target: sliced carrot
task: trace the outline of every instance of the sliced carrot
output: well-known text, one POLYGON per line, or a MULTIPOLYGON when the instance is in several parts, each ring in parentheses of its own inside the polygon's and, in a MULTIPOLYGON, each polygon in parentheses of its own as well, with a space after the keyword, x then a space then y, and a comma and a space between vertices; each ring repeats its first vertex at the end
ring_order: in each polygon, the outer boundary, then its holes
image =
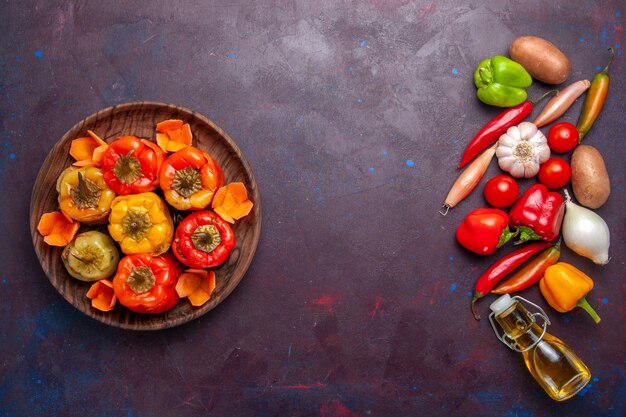
POLYGON ((207 275, 201 282, 198 288, 192 293, 188 297, 192 305, 196 307, 204 305, 210 298, 212 293, 216 287, 215 274, 213 271, 208 271, 207 275))
POLYGON ((156 141, 158 146, 165 152, 167 152, 167 145, 170 140, 170 139, 166 133, 157 133, 156 136, 156 141))
POLYGON ((76 139, 71 142, 70 150, 69 152, 72 157, 78 161, 92 159, 93 152, 99 145, 96 140, 90 137, 82 137, 76 139))
POLYGON ((233 219, 238 220, 242 218, 249 214, 253 207, 253 203, 249 200, 248 200, 240 204, 228 213, 230 214, 230 215, 233 219))
POLYGON ((212 207, 215 213, 227 222, 231 223, 249 214, 253 207, 253 203, 248 198, 247 190, 244 184, 240 182, 234 182, 219 188, 214 197, 212 203, 212 207))
POLYGON ((222 201, 221 207, 227 211, 228 213, 238 205, 233 196, 230 192, 227 192, 223 202, 222 201))
POLYGON ((156 127, 156 131, 161 133, 165 133, 172 130, 181 129, 183 125, 183 121, 178 119, 169 119, 161 122, 157 123, 156 127))
POLYGON ((181 149, 186 147, 189 145, 171 140, 167 143, 167 152, 176 152, 181 149))
POLYGON ((213 198, 212 203, 212 207, 214 208, 222 205, 223 202, 228 190, 227 187, 223 186, 218 189, 213 198))
POLYGON ((189 124, 184 124, 182 127, 182 138, 181 142, 187 145, 191 146, 192 144, 192 135, 191 128, 189 124))
POLYGON ((105 142, 105 144, 97 147, 94 151, 92 157, 93 161, 97 164, 99 164, 100 163, 102 159, 104 154, 108 148, 108 146, 105 142))
POLYGON ((108 146, 106 142, 97 135, 97 134, 90 130, 87 131, 90 136, 97 141, 99 146, 107 145, 108 146))
POLYGON ((199 288, 201 281, 205 278, 208 273, 206 270, 190 269, 181 274, 176 285, 176 290, 180 298, 187 297, 199 288))
POLYGON ((72 220, 59 211, 42 214, 37 229, 42 236, 44 236, 44 242, 52 246, 65 246, 71 242, 80 227, 80 223, 72 220))
POLYGON ((73 163, 72 165, 78 167, 93 167, 97 166, 97 163, 91 159, 87 159, 85 160, 80 160, 73 163))
POLYGON ((167 134, 171 141, 182 143, 182 129, 177 129, 175 130, 171 130, 167 131, 167 134))
POLYGON ((104 279, 94 283, 90 288, 86 295, 91 301, 92 307, 102 311, 111 311, 114 307, 116 303, 116 298, 111 281, 104 279))
POLYGON ((228 212, 227 212, 220 206, 218 206, 213 209, 215 213, 219 215, 223 220, 228 222, 232 224, 235 222, 228 212))

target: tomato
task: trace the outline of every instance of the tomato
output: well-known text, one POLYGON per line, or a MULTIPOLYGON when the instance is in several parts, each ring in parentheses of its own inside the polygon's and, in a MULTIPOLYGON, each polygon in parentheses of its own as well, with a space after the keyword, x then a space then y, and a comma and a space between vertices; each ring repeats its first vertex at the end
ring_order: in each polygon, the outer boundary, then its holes
POLYGON ((491 205, 498 208, 504 208, 512 205, 517 200, 519 193, 519 187, 516 181, 512 177, 504 175, 500 175, 490 179, 486 184, 483 192, 485 200, 491 205))
POLYGON ((573 124, 566 122, 562 122, 554 125, 549 129, 547 140, 551 150, 557 153, 566 153, 574 149, 579 144, 579 133, 577 129, 573 124))
POLYGON ((539 181, 547 187, 551 189, 556 189, 564 187, 570 180, 571 176, 571 169, 568 163, 564 159, 554 157, 549 159, 543 164, 540 167, 538 174, 539 181))

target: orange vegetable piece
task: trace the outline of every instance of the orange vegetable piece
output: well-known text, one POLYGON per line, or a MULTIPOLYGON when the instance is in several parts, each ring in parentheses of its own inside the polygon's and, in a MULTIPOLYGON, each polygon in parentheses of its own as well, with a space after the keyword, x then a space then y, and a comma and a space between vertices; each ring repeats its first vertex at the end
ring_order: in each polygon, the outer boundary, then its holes
POLYGON ((156 141, 159 147, 169 154, 178 151, 186 146, 191 146, 192 140, 192 134, 189 124, 183 124, 183 121, 178 119, 170 119, 158 123, 156 128, 157 132, 156 137, 156 141))
POLYGON ((217 214, 224 220, 229 223, 233 224, 235 223, 235 219, 233 219, 227 211, 221 206, 218 206, 212 209, 217 214))
POLYGON ((191 294, 198 289, 202 280, 208 276, 208 271, 200 269, 188 269, 180 275, 178 281, 176 285, 176 290, 180 298, 187 297, 191 294))
POLYGON ((73 140, 71 144, 69 154, 77 161, 72 165, 77 166, 97 166, 101 160, 104 153, 108 147, 108 144, 92 131, 88 130, 89 137, 83 137, 73 140))
POLYGON ((222 219, 230 223, 234 223, 237 220, 249 214, 253 207, 253 203, 248 198, 247 190, 244 184, 240 182, 234 182, 221 187, 216 193, 212 202, 212 208, 222 219))
POLYGON ((99 146, 97 142, 93 138, 89 137, 82 137, 76 139, 71 142, 70 150, 69 152, 72 157, 78 161, 88 160, 92 159, 93 151, 99 146))
POLYGON ((69 218, 59 211, 54 211, 56 212, 44 213, 41 217, 37 228, 39 232, 44 238, 44 242, 52 246, 65 246, 71 242, 80 227, 80 223, 69 218))
POLYGON ((92 307, 104 312, 111 311, 115 306, 117 299, 111 281, 103 278, 102 280, 95 282, 90 288, 86 295, 91 300, 92 307))
POLYGON ((181 142, 187 145, 191 146, 192 142, 192 134, 191 129, 189 124, 184 124, 182 127, 182 138, 181 142))
POLYGON ((180 298, 188 297, 192 305, 197 307, 206 303, 210 298, 212 293, 216 286, 214 272, 201 269, 187 269, 179 278, 176 286, 176 290, 180 298))
POLYGON ((183 125, 183 121, 178 119, 170 119, 157 123, 156 127, 156 131, 162 133, 166 133, 172 130, 174 130, 181 129, 183 125))

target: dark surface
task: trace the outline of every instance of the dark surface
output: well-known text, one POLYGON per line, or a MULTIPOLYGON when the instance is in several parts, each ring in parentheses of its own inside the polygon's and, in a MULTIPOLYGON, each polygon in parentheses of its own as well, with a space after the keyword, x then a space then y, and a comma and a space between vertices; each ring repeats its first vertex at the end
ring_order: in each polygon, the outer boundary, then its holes
MULTIPOLYGON (((476 323, 469 312, 469 293, 477 276, 500 255, 483 258, 469 254, 454 239, 454 229, 470 209, 484 205, 480 189, 445 218, 436 213, 457 173, 455 167, 467 142, 498 110, 478 103, 470 77, 477 62, 488 56, 505 53, 515 36, 530 34, 550 39, 570 57, 574 70, 568 82, 591 77, 607 61, 607 46, 624 46, 624 2, 563 1, 543 2, 488 1, 461 6, 455 0, 432 3, 390 0, 367 1, 115 2, 13 1, 0 5, 4 29, 0 47, 2 141, 0 148, 1 237, 0 332, 0 414, 9 416, 60 415, 123 416, 215 415, 220 416, 336 416, 371 415, 618 416, 626 414, 624 295, 624 61, 621 47, 612 68, 613 81, 605 108, 585 142, 600 149, 612 179, 612 196, 598 212, 612 229, 611 263, 601 268, 565 249, 562 257, 595 278, 596 287, 588 298, 604 320, 596 326, 581 309, 562 315, 547 307, 536 287, 521 294, 546 308, 553 323, 549 331, 567 341, 594 373, 591 385, 565 404, 551 401, 526 372, 520 357, 497 341, 486 319, 476 323), (210 314, 178 328, 150 333, 126 331, 101 324, 71 307, 48 282, 33 251, 28 224, 29 193, 47 152, 72 124, 103 107, 135 100, 164 101, 190 108, 211 118, 234 138, 254 169, 263 202, 263 234, 252 266, 235 292, 210 314)), ((580 100, 563 118, 576 123, 580 100)), ((530 88, 531 98, 548 89, 537 83, 530 88)), ((479 304, 484 316, 492 297, 479 304)), ((488 177, 500 171, 493 162, 488 177)))

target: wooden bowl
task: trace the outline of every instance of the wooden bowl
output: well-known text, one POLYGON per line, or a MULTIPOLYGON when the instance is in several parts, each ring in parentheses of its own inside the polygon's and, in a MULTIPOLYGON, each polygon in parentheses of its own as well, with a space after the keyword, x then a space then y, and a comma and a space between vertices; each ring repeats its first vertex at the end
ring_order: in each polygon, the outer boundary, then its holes
MULTIPOLYGON (((186 109, 172 105, 154 102, 134 102, 106 108, 77 123, 58 141, 43 163, 32 191, 30 209, 30 225, 33 244, 42 267, 52 284, 68 302, 87 315, 109 325, 134 330, 156 330, 180 325, 205 314, 222 302, 238 285, 252 261, 260 235, 261 219, 261 202, 256 182, 249 165, 235 142, 220 128, 208 118, 186 109), (69 153, 71 141, 79 137, 87 136, 87 130, 92 130, 109 143, 121 135, 132 135, 154 141, 156 123, 166 119, 181 119, 191 125, 194 146, 208 152, 220 165, 224 173, 226 183, 239 181, 244 183, 254 204, 253 209, 249 215, 236 222, 233 228, 236 238, 236 246, 225 263, 214 270, 216 277, 216 287, 209 301, 201 307, 193 307, 187 299, 181 299, 173 310, 157 315, 135 313, 118 304, 111 312, 102 312, 93 308, 86 294, 91 284, 74 279, 67 272, 61 259, 62 248, 47 245, 36 229, 42 214, 59 209, 57 192, 55 186, 58 177, 63 170, 74 162, 69 153)), ((79 233, 94 227, 82 225, 79 233)))

